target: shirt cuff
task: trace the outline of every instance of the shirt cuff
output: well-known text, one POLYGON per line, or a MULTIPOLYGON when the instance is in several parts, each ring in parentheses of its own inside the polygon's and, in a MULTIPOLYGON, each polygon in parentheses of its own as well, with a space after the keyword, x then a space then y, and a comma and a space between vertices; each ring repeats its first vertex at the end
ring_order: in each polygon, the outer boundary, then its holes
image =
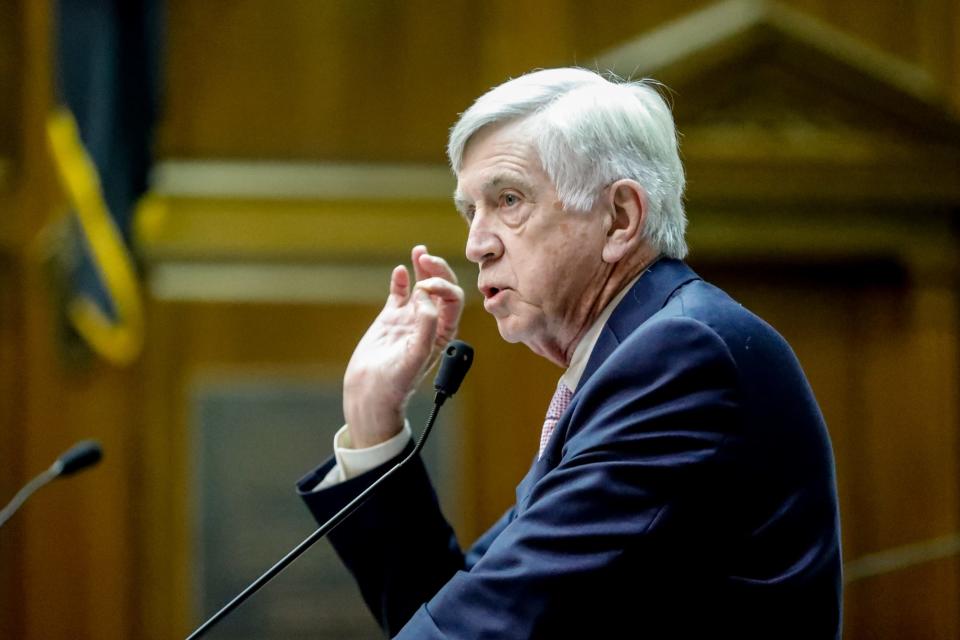
POLYGON ((336 464, 316 487, 314 491, 322 490, 344 481, 363 474, 387 462, 401 453, 412 438, 412 432, 409 422, 405 420, 403 429, 397 435, 372 447, 357 449, 352 449, 347 424, 340 428, 334 436, 334 453, 336 464))

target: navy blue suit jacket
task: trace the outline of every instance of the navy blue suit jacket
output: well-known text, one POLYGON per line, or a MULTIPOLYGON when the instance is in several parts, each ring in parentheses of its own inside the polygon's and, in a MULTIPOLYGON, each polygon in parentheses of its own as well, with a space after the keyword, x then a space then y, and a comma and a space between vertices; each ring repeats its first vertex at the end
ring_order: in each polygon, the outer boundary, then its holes
MULTIPOLYGON (((412 465, 330 536, 334 546, 359 583, 364 598, 388 635, 414 639, 626 637, 839 638, 841 602, 840 536, 833 458, 826 427, 810 388, 790 347, 772 328, 677 260, 662 259, 649 268, 619 305, 603 329, 575 395, 546 448, 517 489, 515 505, 464 554, 441 513, 423 466, 412 465)), ((332 459, 299 481, 300 493, 321 522, 393 463, 320 492, 309 493, 333 465, 332 459)))

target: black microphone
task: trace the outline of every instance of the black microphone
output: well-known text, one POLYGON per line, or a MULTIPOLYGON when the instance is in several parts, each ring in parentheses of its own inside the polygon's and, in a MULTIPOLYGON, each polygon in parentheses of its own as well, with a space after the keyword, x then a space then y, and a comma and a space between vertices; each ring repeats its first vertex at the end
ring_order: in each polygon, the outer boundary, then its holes
POLYGON ((188 636, 186 640, 194 640, 201 637, 215 625, 278 574, 311 546, 344 521, 369 499, 377 488, 420 453, 433 426, 439 409, 447 398, 452 396, 457 390, 473 362, 473 348, 465 342, 454 340, 443 351, 439 370, 434 383, 436 394, 433 406, 425 427, 411 452, 386 472, 280 560, 247 587, 188 636))
POLYGON ((86 440, 77 443, 62 455, 46 470, 28 482, 0 512, 0 527, 4 524, 24 503, 33 493, 56 478, 73 474, 84 469, 96 464, 102 457, 102 449, 96 441, 86 440))
POLYGON ((434 384, 437 394, 435 400, 436 405, 442 405, 447 397, 451 397, 455 394, 472 364, 474 352, 470 345, 462 341, 453 340, 445 349, 434 384))
POLYGON ((59 476, 64 476, 71 475, 86 468, 96 464, 102 459, 102 450, 98 442, 91 440, 86 440, 77 443, 67 451, 54 463, 54 467, 59 467, 59 476))

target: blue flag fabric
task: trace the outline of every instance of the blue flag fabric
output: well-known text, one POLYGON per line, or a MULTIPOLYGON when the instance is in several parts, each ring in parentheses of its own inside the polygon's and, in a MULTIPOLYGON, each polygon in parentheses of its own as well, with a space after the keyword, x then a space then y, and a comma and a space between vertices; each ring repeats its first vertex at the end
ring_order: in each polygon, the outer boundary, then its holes
POLYGON ((52 114, 48 124, 52 152, 75 217, 67 276, 70 288, 67 314, 77 331, 98 354, 120 365, 135 359, 142 343, 143 319, 134 264, 129 251, 131 223, 140 197, 146 192, 150 165, 153 127, 157 115, 162 23, 162 7, 159 0, 59 0, 57 4, 57 81, 61 106, 52 114))

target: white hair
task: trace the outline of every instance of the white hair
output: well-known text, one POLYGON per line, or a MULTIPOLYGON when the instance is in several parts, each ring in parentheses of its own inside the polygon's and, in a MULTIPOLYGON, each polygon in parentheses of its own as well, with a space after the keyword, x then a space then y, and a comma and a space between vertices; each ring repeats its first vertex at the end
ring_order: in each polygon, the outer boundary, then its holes
POLYGON ((688 252, 685 239, 686 219, 683 205, 684 171, 679 156, 676 130, 670 109, 656 89, 656 83, 648 80, 629 82, 611 76, 611 80, 589 70, 576 67, 536 71, 505 82, 478 98, 451 129, 447 152, 453 172, 459 176, 466 147, 471 138, 484 127, 524 119, 524 128, 565 209, 584 212, 591 210, 605 187, 620 179, 632 179, 641 185, 647 196, 647 217, 644 233, 652 246, 665 256, 681 258, 688 252))

